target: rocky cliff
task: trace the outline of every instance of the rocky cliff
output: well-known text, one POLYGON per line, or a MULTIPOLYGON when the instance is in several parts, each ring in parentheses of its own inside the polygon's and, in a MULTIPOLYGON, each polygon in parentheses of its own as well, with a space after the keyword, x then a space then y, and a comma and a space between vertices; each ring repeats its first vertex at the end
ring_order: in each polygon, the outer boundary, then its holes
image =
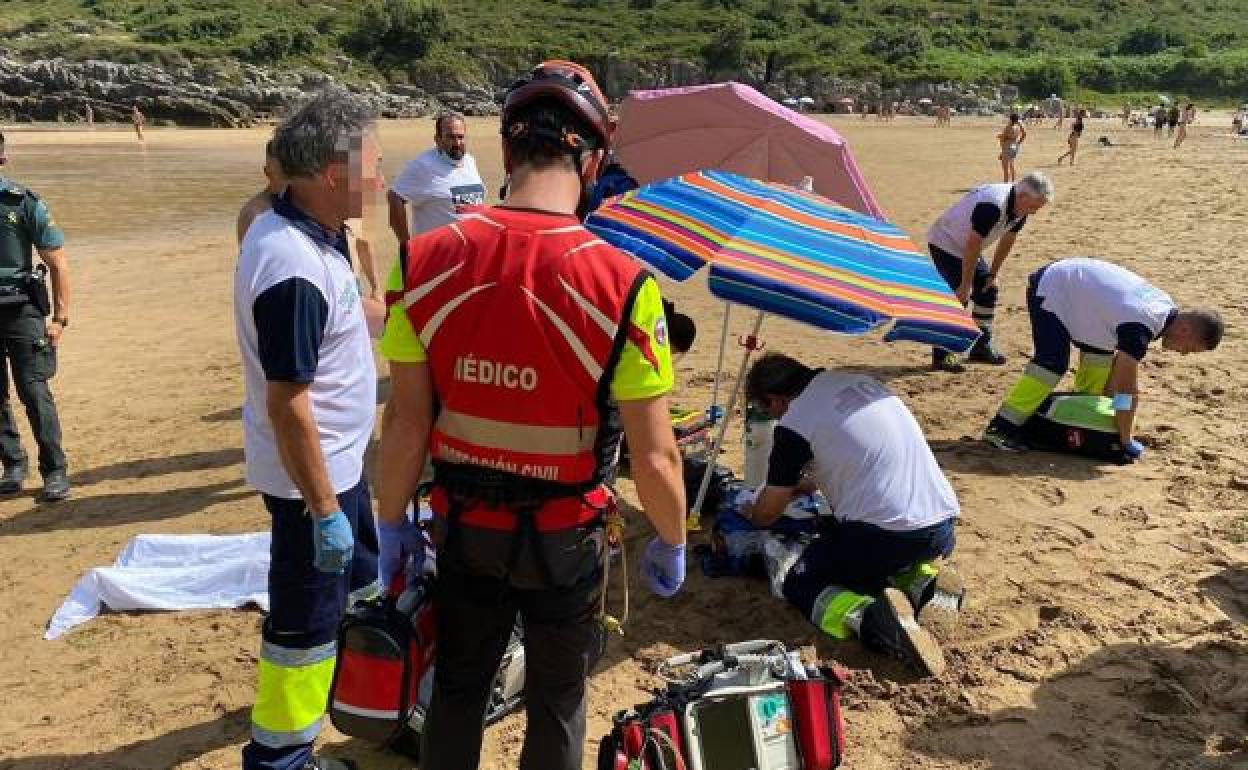
MULTIPOLYGON (((57 59, 21 62, 0 49, 0 122, 82 122, 88 105, 99 122, 128 121, 132 104, 138 106, 153 124, 214 127, 239 127, 280 114, 313 91, 337 82, 371 99, 382 116, 392 118, 422 117, 449 108, 473 115, 496 115, 502 92, 524 65, 485 58, 477 60, 479 76, 466 80, 439 76, 411 84, 360 83, 314 70, 277 70, 229 61, 206 61, 170 69, 148 64, 123 64, 94 60, 73 62, 57 59)), ((1018 90, 1009 86, 986 88, 956 84, 916 84, 896 89, 882 89, 877 83, 780 71, 709 72, 699 64, 681 60, 641 63, 606 55, 588 62, 612 100, 622 99, 630 90, 681 86, 732 79, 748 83, 779 100, 807 97, 818 111, 844 111, 846 105, 871 105, 884 100, 919 104, 920 99, 982 114, 1003 111, 1018 98, 1018 90)), ((349 58, 339 64, 349 72, 349 58)))

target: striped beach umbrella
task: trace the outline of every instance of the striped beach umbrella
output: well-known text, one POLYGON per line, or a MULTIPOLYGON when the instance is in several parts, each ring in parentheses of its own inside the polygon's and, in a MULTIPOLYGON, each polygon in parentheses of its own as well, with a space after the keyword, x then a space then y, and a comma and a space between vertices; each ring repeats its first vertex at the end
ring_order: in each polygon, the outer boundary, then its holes
POLYGON ((598 236, 677 281, 684 281, 709 264, 708 284, 718 298, 836 332, 860 335, 890 323, 885 340, 909 340, 960 352, 968 350, 979 335, 978 328, 923 252, 894 224, 849 210, 813 193, 720 171, 700 171, 644 186, 612 200, 590 216, 585 225, 598 236))

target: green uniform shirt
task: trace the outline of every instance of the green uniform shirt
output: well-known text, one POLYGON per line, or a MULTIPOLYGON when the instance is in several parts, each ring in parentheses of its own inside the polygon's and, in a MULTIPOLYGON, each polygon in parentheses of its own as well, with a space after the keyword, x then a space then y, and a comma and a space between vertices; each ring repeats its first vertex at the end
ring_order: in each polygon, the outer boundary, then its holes
POLYGON ((64 246, 64 235, 55 222, 46 204, 33 192, 0 176, 0 272, 28 270, 33 264, 33 249, 55 249, 64 246))

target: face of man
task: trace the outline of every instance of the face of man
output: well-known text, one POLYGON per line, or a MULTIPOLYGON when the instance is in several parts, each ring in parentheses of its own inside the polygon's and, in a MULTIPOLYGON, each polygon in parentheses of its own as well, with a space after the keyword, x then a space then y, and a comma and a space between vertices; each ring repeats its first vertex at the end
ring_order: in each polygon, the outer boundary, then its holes
POLYGON ((1023 216, 1028 216, 1037 212, 1047 204, 1047 201, 1042 197, 1025 192, 1019 191, 1016 197, 1016 207, 1017 213, 1023 216))
POLYGON ((1185 319, 1177 319, 1163 337, 1162 344, 1163 349, 1185 355, 1192 353, 1204 352, 1208 349, 1193 325, 1185 319))
POLYGON ((366 203, 373 199, 380 186, 384 184, 380 172, 381 149, 375 132, 370 130, 350 138, 344 159, 331 164, 329 171, 330 180, 343 220, 363 217, 366 203))
POLYGON ((463 158, 466 152, 466 123, 462 120, 451 119, 440 121, 435 138, 435 142, 438 148, 451 159, 458 162, 463 158))

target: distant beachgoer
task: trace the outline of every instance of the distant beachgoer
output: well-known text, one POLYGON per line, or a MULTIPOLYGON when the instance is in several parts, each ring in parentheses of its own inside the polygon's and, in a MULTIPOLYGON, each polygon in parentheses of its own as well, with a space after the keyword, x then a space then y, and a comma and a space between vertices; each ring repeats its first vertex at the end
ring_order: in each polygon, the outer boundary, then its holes
POLYGON ((94 126, 94 114, 93 109, 89 103, 85 105, 84 114, 84 119, 87 126, 94 126))
POLYGON ((1167 120, 1167 110, 1164 103, 1159 103, 1154 113, 1154 138, 1160 138, 1167 120))
POLYGON ((146 120, 144 115, 137 105, 132 105, 131 120, 138 140, 144 140, 144 128, 146 120))
POLYGON ((1194 122, 1196 114, 1196 109, 1193 103, 1188 103, 1184 109, 1181 116, 1176 139, 1173 145, 1175 149, 1179 148, 1187 136, 1187 127, 1194 122))
POLYGON ((1244 123, 1245 113, 1242 109, 1235 112, 1232 119, 1232 133, 1237 136, 1244 130, 1244 123))
POLYGON ((1062 165, 1063 160, 1069 157, 1071 166, 1075 165, 1075 160, 1079 142, 1084 129, 1084 118, 1086 111, 1081 108, 1076 110, 1074 120, 1068 138, 1068 151, 1060 156, 1057 161, 1057 165, 1062 165))
POLYGON ((1124 103, 1123 110, 1121 114, 1122 125, 1125 127, 1129 127, 1132 110, 1129 102, 1124 103))
POLYGON ((1064 124, 1065 117, 1067 116, 1067 107, 1063 104, 1058 106, 1058 115, 1054 127, 1055 130, 1060 130, 1064 124))
POLYGON ((1000 144, 1001 152, 999 156, 1001 163, 1003 175, 1003 181, 1007 183, 1015 181, 1016 177, 1015 160, 1027 133, 1021 122, 1019 113, 1011 113, 1007 124, 997 136, 1000 144))
POLYGON ((1181 115, 1181 111, 1177 103, 1171 106, 1167 112, 1167 123, 1168 129, 1167 134, 1167 138, 1174 136, 1175 132, 1180 120, 1181 115))

